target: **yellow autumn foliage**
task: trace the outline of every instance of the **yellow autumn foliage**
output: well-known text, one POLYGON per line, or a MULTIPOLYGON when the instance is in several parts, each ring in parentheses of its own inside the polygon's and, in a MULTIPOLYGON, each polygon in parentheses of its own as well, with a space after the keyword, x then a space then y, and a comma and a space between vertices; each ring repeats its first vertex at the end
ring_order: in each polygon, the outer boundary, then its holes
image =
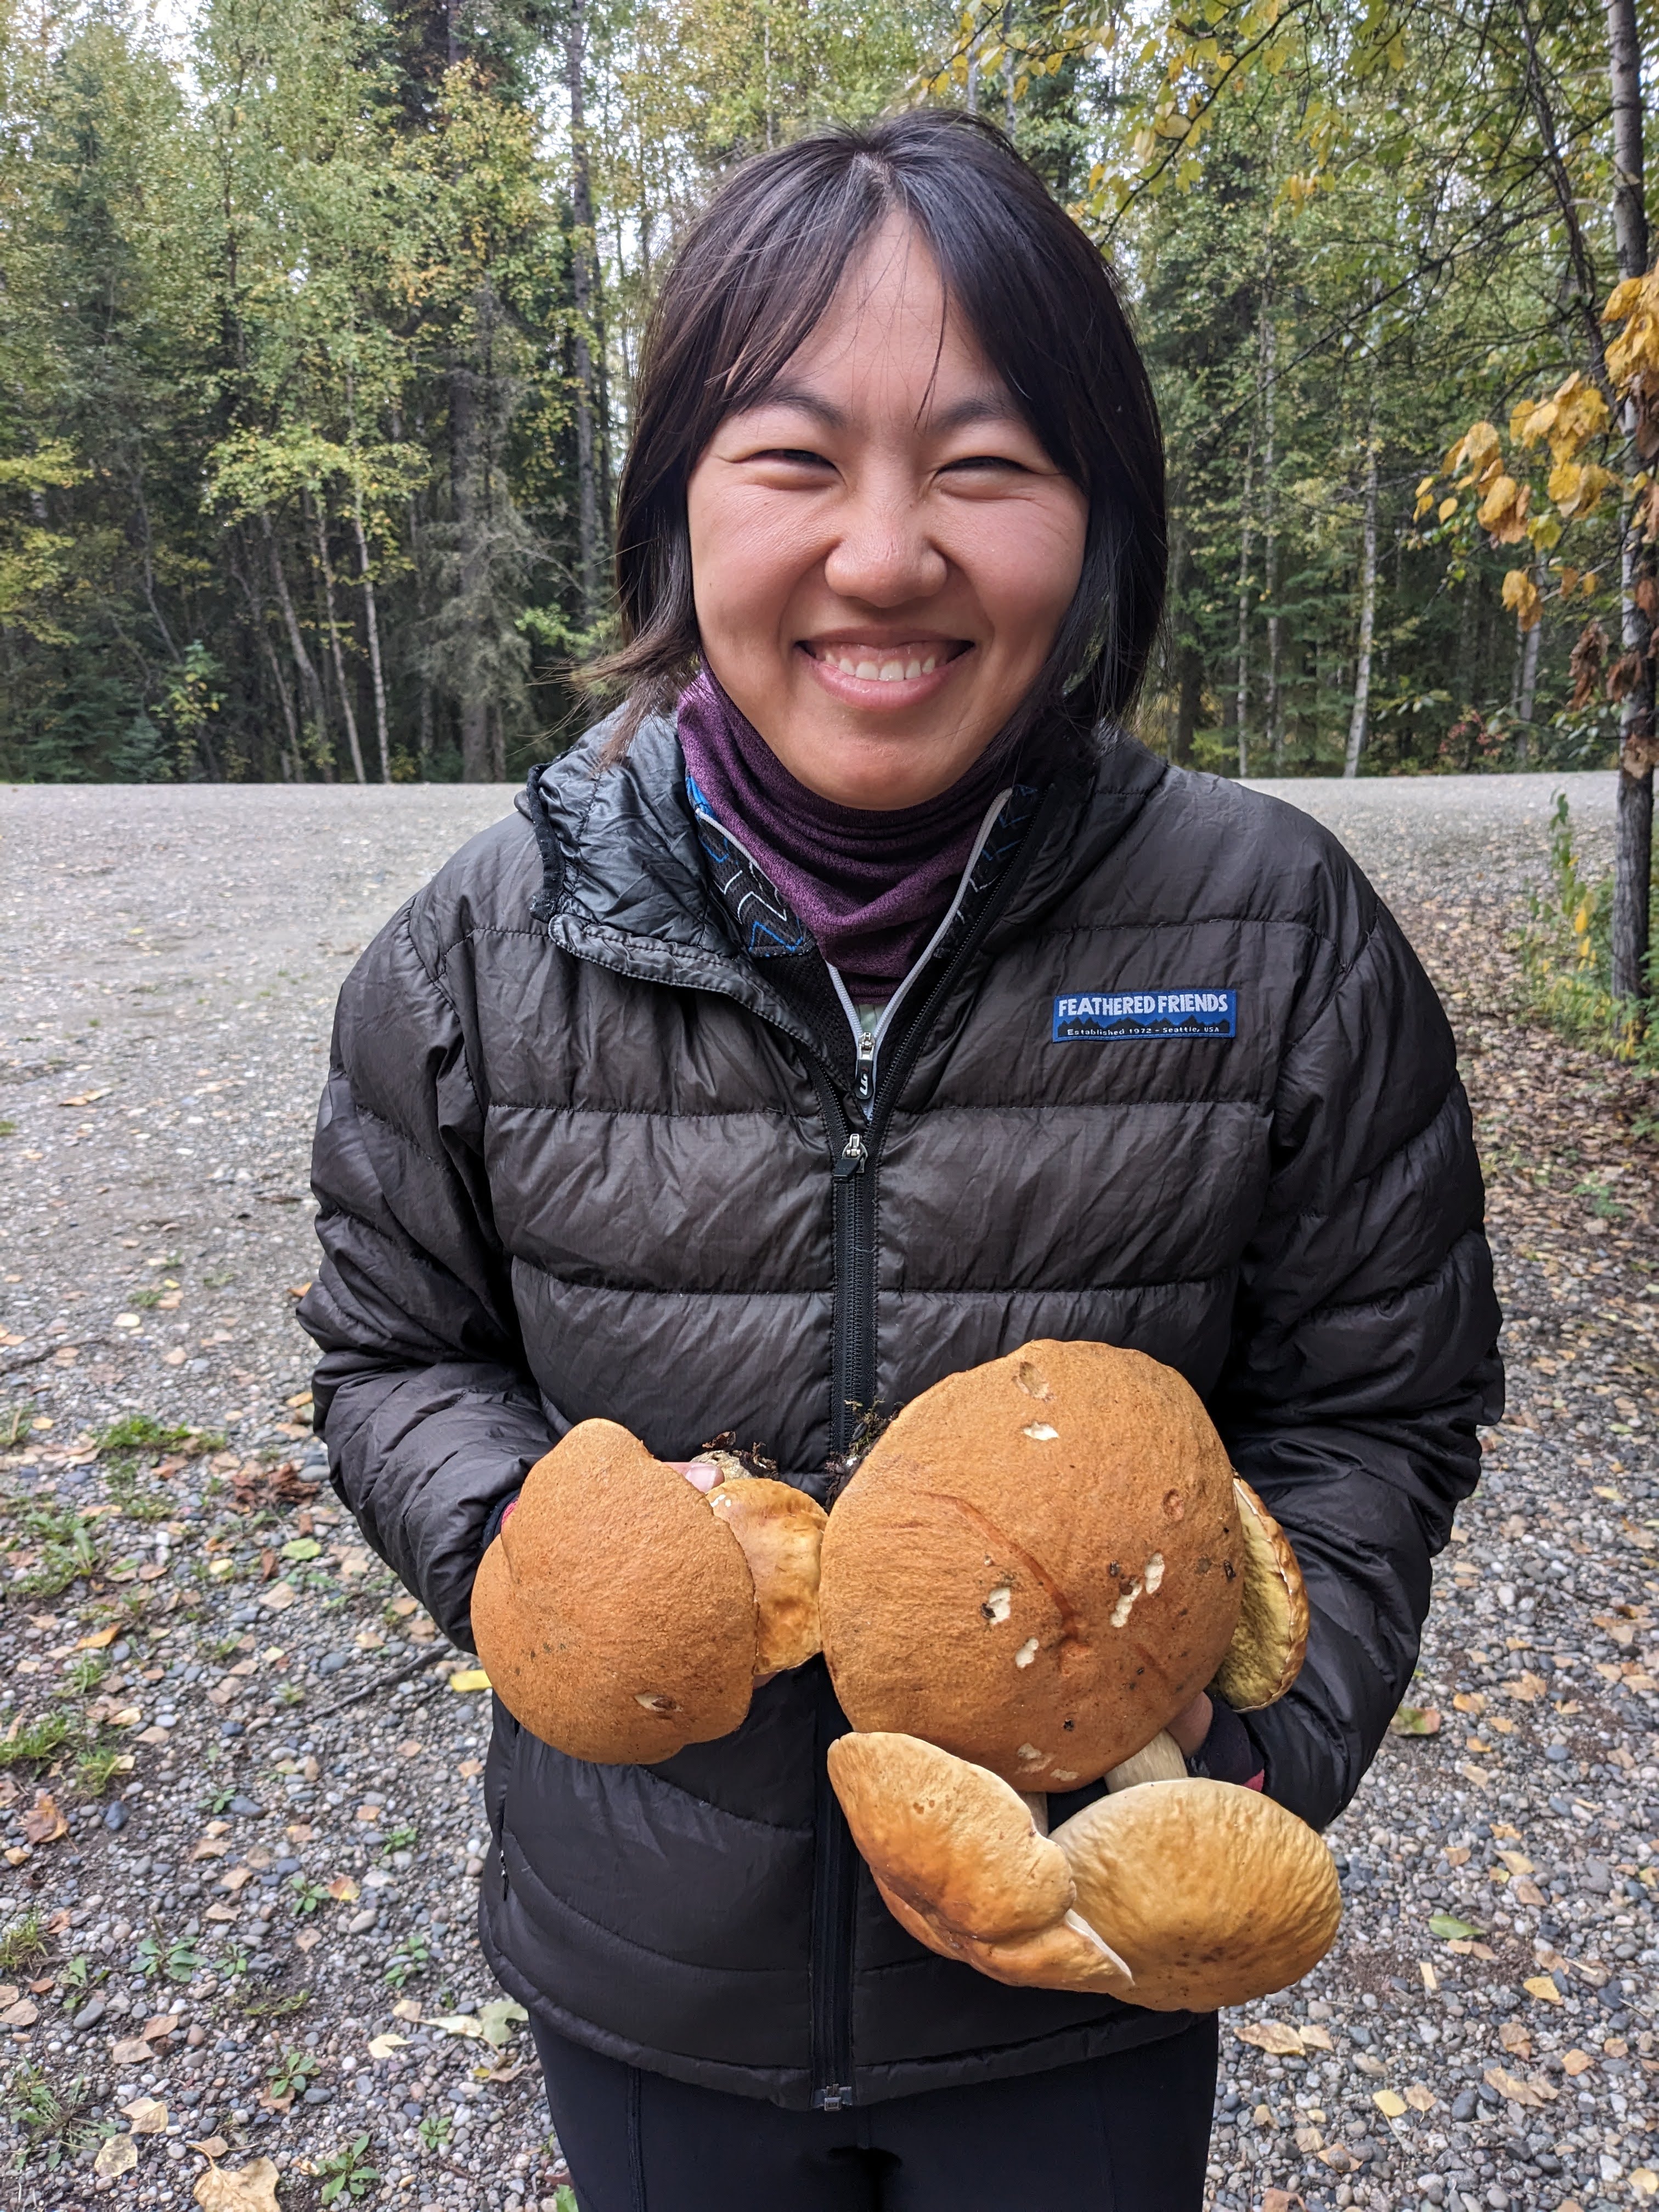
POLYGON ((1659 376, 1659 270, 1641 277, 1626 279, 1614 289, 1602 313, 1604 323, 1623 322, 1623 329, 1607 348, 1607 370, 1616 386, 1624 389, 1646 376, 1659 376))
POLYGON ((1520 485, 1509 474, 1501 472, 1489 483, 1476 517, 1480 524, 1498 544, 1518 543, 1525 535, 1531 495, 1530 487, 1520 485))
POLYGON ((1541 596, 1529 571, 1522 568, 1505 574, 1502 591, 1502 601, 1504 607, 1514 613, 1521 628, 1527 631, 1537 626, 1541 618, 1542 608, 1541 596))

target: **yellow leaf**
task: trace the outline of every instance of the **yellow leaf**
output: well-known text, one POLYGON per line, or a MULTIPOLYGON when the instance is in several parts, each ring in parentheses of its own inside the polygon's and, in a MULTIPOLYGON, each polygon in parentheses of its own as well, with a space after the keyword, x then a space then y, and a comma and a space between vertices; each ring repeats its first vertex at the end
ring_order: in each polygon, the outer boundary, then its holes
POLYGON ((1508 473, 1498 473, 1490 483, 1477 514, 1478 522, 1499 544, 1516 544, 1524 534, 1530 502, 1530 487, 1519 485, 1508 473))
POLYGON ((1443 523, 1449 521, 1458 510, 1460 503, 1455 495, 1449 495, 1441 501, 1437 510, 1438 520, 1443 523))
POLYGON ((1564 2072, 1571 2077, 1576 2078, 1591 2069, 1595 2062, 1591 2056, 1580 2049, 1573 2048, 1563 2054, 1562 2063, 1564 2072))
POLYGON ((1373 2102, 1389 2119, 1401 2118, 1407 2109, 1406 2100, 1394 2090, 1385 2089, 1374 2093, 1373 2102))
POLYGON ((1516 1875, 1526 1875, 1533 1874, 1535 1870, 1532 1863, 1521 1852, 1512 1850, 1503 1850, 1498 1852, 1498 1856, 1511 1874, 1516 1875))
POLYGON ((1522 1984, 1528 1993, 1539 2001, 1559 2004, 1564 2001, 1553 1979, 1548 1974, 1527 1978, 1522 1984))
POLYGON ((1541 599, 1529 572, 1525 569, 1516 569, 1505 574, 1502 592, 1502 601, 1506 609, 1513 612, 1523 630, 1535 628, 1541 618, 1541 599))
POLYGON ((1434 2109, 1436 2100, 1432 2093, 1423 2084, 1413 2084, 1406 2093, 1406 2101, 1412 2109, 1419 2112, 1426 2112, 1434 2109))
POLYGON ((368 2046, 370 2056, 378 2060, 388 2058, 408 2041, 406 2038, 392 2032, 387 2032, 371 2039, 368 2046))
POLYGON ((131 2133, 136 2136, 165 2132, 169 2120, 166 2104, 151 2097, 141 2097, 121 2108, 131 2124, 131 2133))
POLYGON ((358 1885, 351 1876, 343 1874, 335 1877, 327 1886, 327 1894, 335 1901, 343 1903, 356 1902, 360 1893, 358 1885))
POLYGON ((489 1677, 482 1668, 459 1670, 449 1677, 449 1686, 453 1692, 468 1692, 488 1691, 491 1686, 489 1677))
POLYGON ((106 2139, 100 2149, 94 2163, 94 2172, 100 2179, 112 2179, 131 2172, 138 2163, 138 2148, 131 2135, 117 2135, 106 2139))

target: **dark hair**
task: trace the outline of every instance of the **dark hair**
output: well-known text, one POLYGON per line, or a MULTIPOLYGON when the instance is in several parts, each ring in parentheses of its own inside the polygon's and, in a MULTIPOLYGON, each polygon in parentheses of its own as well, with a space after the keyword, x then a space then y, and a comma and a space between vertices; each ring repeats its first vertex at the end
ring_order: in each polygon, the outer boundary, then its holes
POLYGON ((699 654, 687 521, 687 479, 721 421, 758 398, 823 317, 846 270, 890 214, 906 216, 930 246, 945 290, 1054 463, 1085 491, 1090 512, 1080 581, 1042 675, 1019 713, 1023 727, 1057 713, 1081 733, 1127 712, 1139 689, 1162 611, 1166 555, 1163 444, 1153 394, 1107 263, 994 125, 957 112, 911 111, 864 129, 825 130, 750 160, 720 190, 686 235, 655 303, 643 347, 633 435, 618 497, 616 566, 625 643, 588 672, 595 683, 627 685, 629 701, 612 744, 619 751, 647 712, 669 708, 699 654))

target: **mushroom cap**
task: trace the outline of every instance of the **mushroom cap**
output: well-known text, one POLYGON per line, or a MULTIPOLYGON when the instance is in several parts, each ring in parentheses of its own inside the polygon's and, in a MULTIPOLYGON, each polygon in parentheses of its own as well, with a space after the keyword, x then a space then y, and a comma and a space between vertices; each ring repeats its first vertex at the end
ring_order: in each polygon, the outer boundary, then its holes
POLYGON ((921 1735, 1029 1790, 1066 1790, 1095 1778, 1135 1753, 1215 1676, 1237 1621, 1243 1540, 1228 1457, 1197 1395, 1176 1371, 1136 1352, 1092 1343, 1039 1342, 933 1387, 904 1408, 878 1440, 832 1510, 823 1540, 820 1607, 824 1652, 842 1706, 858 1729, 921 1735))
POLYGON ((911 1737, 883 1734, 842 1737, 830 1750, 830 1775, 854 1838, 894 1917, 927 1948, 1008 1984, 1110 1994, 1146 2008, 1208 2010, 1261 1996, 1301 1978, 1331 1947, 1340 1919, 1340 1892, 1329 1852, 1314 1832, 1273 1801, 1235 1785, 1188 1780, 1140 1785, 1096 1801, 1046 1839, 1038 1834, 1027 1804, 1000 1777, 911 1737))
POLYGON ((745 1717, 751 1693, 757 1642, 756 1592, 742 1544, 700 1492, 617 1424, 595 1419, 576 1425, 527 1475, 515 1510, 487 1550, 474 1585, 471 1619, 480 1657, 507 1709, 535 1735, 574 1757, 606 1763, 655 1763, 686 1746, 729 1735, 745 1717))
POLYGON ((1255 1711, 1277 1701, 1291 1686, 1300 1671, 1305 1654, 1309 1627, 1309 1610, 1304 1584, 1294 1552, 1278 1523, 1249 1485, 1235 1477, 1244 1541, 1241 1607, 1233 1639, 1220 1664, 1214 1686, 1235 1711, 1255 1711))
POLYGON ((742 1548, 752 1580, 757 1625, 757 1675, 766 1675, 800 1666, 821 1649, 818 1602, 821 1545, 828 1516, 811 1497, 787 1484, 727 1467, 724 1480, 706 1494, 708 1510, 731 1529, 742 1548))
POLYGON ((1062 1825, 1052 1839, 1066 1858, 1077 1890, 1077 1912, 1121 1954, 1134 1976, 1131 2002, 1153 2010, 1211 2010, 1256 1999, 1299 1981, 1331 1948, 1341 1918, 1340 1887, 1329 1851, 1318 1835, 1289 1811, 1257 1791, 1207 1779, 1145 1784, 1097 1801, 1062 1825))
POLYGON ((975 1942, 999 1942, 1037 1933, 1061 1919, 1073 1902, 1073 1881, 1060 1848, 1037 1832, 1030 1806, 1001 1778, 911 1735, 884 1733, 842 1735, 828 1750, 829 1773, 858 1847, 885 1895, 896 1897, 937 1930, 975 1942))

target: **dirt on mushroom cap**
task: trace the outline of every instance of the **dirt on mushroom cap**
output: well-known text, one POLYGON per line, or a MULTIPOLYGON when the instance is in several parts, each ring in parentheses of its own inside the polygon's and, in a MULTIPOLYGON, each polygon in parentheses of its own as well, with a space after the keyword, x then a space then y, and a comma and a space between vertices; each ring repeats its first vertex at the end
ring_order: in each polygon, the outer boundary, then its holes
POLYGON ((922 1735, 1029 1790, 1066 1790, 1097 1778, 1140 1747, 1213 1676, 1232 1637, 1240 1602, 1243 1541, 1231 1465, 1200 1400, 1180 1375, 1139 1353, 1096 1344, 1042 1341, 935 1386, 908 1405, 885 1431, 835 1507, 825 1534, 820 1601, 825 1653, 842 1705, 857 1728, 922 1735))

